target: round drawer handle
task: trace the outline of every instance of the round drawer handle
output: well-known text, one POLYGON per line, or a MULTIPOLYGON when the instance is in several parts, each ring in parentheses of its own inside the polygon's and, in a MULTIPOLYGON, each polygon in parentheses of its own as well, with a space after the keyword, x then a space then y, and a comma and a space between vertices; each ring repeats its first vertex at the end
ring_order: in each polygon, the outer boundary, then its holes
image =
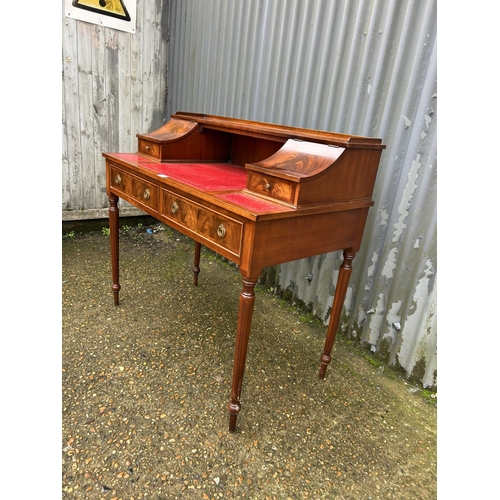
POLYGON ((271 189, 272 185, 270 183, 266 182, 265 187, 266 191, 269 191, 271 189))
POLYGON ((115 178, 115 183, 116 185, 120 185, 122 181, 122 179, 120 175, 118 173, 115 178))
POLYGON ((171 211, 173 214, 177 214, 179 209, 179 207, 177 203, 178 202, 173 202, 171 206, 171 211))
POLYGON ((226 234, 226 229, 223 224, 220 224, 220 225, 217 230, 217 235, 222 238, 224 238, 226 234))
POLYGON ((143 196, 145 200, 149 200, 150 198, 150 191, 149 189, 145 189, 144 194, 143 196))
POLYGON ((146 151, 150 151, 151 150, 151 146, 147 145, 146 144, 145 149, 146 151))

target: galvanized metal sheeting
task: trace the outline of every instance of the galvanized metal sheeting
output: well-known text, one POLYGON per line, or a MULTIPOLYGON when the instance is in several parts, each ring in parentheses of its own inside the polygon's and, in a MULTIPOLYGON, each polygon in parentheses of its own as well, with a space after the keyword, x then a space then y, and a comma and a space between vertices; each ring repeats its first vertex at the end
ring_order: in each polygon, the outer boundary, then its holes
MULTIPOLYGON (((436 34, 436 0, 409 1, 241 0, 180 0, 170 2, 167 116, 178 110, 208 113, 332 131, 381 137, 387 146, 383 154, 374 194, 375 204, 369 215, 362 247, 355 259, 342 325, 344 331, 382 354, 393 364, 399 365, 425 386, 436 386, 436 283, 436 121, 437 117, 436 34)), ((334 253, 278 266, 280 288, 290 288, 297 299, 312 305, 313 311, 327 322, 333 298, 341 253, 334 253)))

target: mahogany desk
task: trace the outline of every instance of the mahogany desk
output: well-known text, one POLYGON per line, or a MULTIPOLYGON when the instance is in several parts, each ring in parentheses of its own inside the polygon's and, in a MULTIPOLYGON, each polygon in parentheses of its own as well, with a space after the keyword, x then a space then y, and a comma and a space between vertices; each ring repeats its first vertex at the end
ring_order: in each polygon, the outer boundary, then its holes
POLYGON ((109 213, 114 304, 119 305, 119 218, 118 201, 120 197, 194 240, 194 281, 196 286, 199 272, 200 252, 202 244, 224 256, 238 265, 243 285, 240 297, 231 394, 228 408, 230 416, 229 431, 235 431, 237 416, 241 409, 240 399, 255 296, 253 290, 264 267, 342 249, 344 258, 341 266, 319 372, 320 379, 325 377, 352 268, 352 261, 360 246, 369 207, 373 205, 372 194, 382 151, 385 147, 380 139, 325 132, 216 116, 178 112, 164 126, 148 134, 138 134, 138 151, 134 153, 105 153, 107 192, 110 204, 109 213))

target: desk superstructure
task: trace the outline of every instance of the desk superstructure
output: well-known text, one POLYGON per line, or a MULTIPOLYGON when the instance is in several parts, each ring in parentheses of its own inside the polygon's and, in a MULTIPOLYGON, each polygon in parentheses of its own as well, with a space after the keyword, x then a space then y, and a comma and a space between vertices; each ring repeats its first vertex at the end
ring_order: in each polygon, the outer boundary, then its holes
POLYGON ((342 249, 344 258, 340 268, 330 321, 320 362, 319 377, 324 378, 333 345, 352 268, 352 261, 360 246, 369 208, 373 205, 372 194, 382 151, 385 147, 380 139, 319 131, 209 115, 177 112, 164 126, 149 134, 138 134, 138 149, 136 153, 102 153, 106 160, 106 174, 109 209, 113 290, 115 306, 119 304, 119 219, 118 198, 123 199, 194 240, 194 285, 198 282, 201 244, 236 262, 242 277, 242 291, 240 296, 231 393, 229 404, 229 431, 235 431, 237 416, 241 409, 240 399, 255 296, 254 289, 264 267, 342 249))

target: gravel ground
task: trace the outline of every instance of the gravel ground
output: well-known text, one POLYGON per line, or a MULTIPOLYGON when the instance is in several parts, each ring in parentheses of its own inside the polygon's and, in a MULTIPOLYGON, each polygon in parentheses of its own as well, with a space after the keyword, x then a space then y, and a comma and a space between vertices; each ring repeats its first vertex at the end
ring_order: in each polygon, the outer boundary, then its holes
POLYGON ((229 434, 227 404, 229 399, 234 343, 241 279, 236 267, 203 248, 198 288, 192 285, 193 241, 146 217, 139 225, 123 218, 120 246, 121 279, 120 306, 114 307, 112 298, 109 241, 105 228, 63 225, 62 366, 62 499, 156 499, 437 499, 436 398, 425 397, 419 389, 388 368, 381 367, 343 337, 337 339, 325 380, 316 377, 327 328, 258 285, 237 432, 229 434))

